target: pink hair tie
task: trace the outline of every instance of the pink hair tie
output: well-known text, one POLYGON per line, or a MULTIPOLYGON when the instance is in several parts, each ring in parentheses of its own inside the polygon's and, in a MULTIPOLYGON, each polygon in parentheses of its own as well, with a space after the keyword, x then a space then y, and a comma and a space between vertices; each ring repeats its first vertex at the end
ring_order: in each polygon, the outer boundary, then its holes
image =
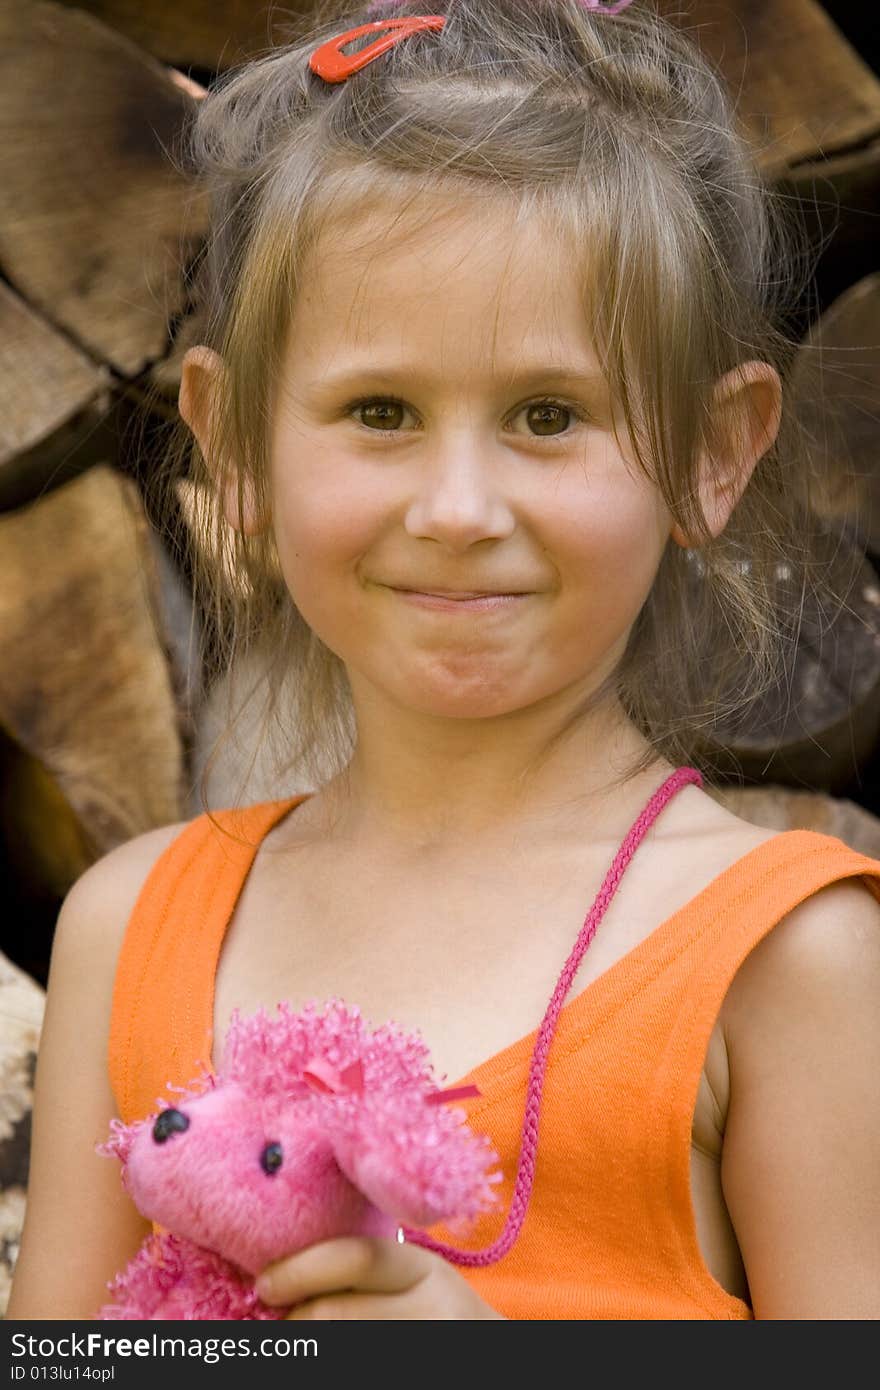
POLYGON ((632 3, 632 0, 617 0, 617 3, 607 4, 601 3, 601 0, 577 0, 582 7, 594 12, 611 15, 615 15, 632 3))
MULTIPOLYGON (((634 0, 618 0, 614 3, 603 3, 603 0, 576 0, 581 7, 593 12, 610 15, 616 15, 631 4, 634 0)), ((371 0, 367 7, 366 12, 371 14, 380 9, 392 8, 401 3, 403 0, 371 0)))

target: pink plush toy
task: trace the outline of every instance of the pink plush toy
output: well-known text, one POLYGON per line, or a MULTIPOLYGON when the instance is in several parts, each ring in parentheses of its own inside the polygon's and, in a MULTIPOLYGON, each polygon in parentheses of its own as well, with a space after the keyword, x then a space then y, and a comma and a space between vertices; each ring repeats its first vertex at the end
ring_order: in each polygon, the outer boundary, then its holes
POLYGON ((251 1018, 232 1016, 220 1076, 208 1075, 148 1119, 127 1126, 115 1119, 110 1140, 97 1150, 121 1159, 123 1183, 141 1213, 164 1229, 148 1237, 128 1267, 108 1285, 112 1300, 97 1313, 103 1319, 275 1319, 289 1311, 262 1303, 252 1281, 269 1262, 319 1241, 352 1234, 393 1238, 400 1224, 424 1227, 443 1220, 459 1231, 496 1201, 492 1186, 502 1175, 488 1170, 498 1159, 487 1139, 471 1133, 463 1112, 446 1103, 475 1089, 437 1091, 424 1042, 390 1024, 371 1031, 357 1010, 334 999, 322 1009, 311 1003, 299 1013, 280 1003, 274 1018, 261 1010, 251 1018))

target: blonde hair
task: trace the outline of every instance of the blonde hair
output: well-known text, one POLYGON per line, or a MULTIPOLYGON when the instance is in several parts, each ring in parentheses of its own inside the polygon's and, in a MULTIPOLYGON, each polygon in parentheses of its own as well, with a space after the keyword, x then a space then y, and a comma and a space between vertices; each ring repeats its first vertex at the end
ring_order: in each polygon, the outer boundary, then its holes
MULTIPOLYGON (((624 781, 661 759, 698 764, 711 777, 721 745, 717 734, 785 678, 806 598, 844 602, 831 588, 812 500, 832 460, 816 452, 787 401, 775 441, 759 461, 723 532, 713 539, 699 505, 698 454, 718 444, 710 407, 713 385, 725 372, 752 358, 771 364, 786 384, 798 344, 787 331, 809 269, 802 223, 788 219, 781 196, 763 181, 725 85, 690 38, 639 3, 611 18, 571 0, 439 0, 445 28, 405 39, 346 81, 331 86, 308 70, 308 56, 319 43, 369 19, 426 12, 421 2, 365 7, 322 3, 277 46, 221 77, 195 111, 179 166, 211 203, 210 233, 189 275, 199 339, 220 354, 228 370, 213 405, 214 436, 208 460, 182 420, 175 427, 156 481, 161 517, 169 514, 176 481, 189 477, 202 500, 190 520, 197 542, 170 527, 186 554, 200 611, 209 619, 206 672, 260 672, 237 709, 227 708, 226 738, 252 698, 264 697, 262 737, 281 728, 279 776, 295 766, 314 786, 345 769, 356 737, 346 668, 301 618, 281 578, 271 534, 231 534, 215 499, 221 466, 267 510, 268 430, 286 335, 304 263, 323 235, 370 207, 398 211, 415 237, 427 233, 417 211, 444 196, 507 200, 517 216, 541 215, 584 252, 572 269, 608 384, 625 422, 636 464, 656 485, 691 546, 669 545, 617 668, 590 699, 590 708, 614 693, 649 745, 624 781)), ((207 783, 222 737, 200 780, 201 803, 208 811, 207 783)))

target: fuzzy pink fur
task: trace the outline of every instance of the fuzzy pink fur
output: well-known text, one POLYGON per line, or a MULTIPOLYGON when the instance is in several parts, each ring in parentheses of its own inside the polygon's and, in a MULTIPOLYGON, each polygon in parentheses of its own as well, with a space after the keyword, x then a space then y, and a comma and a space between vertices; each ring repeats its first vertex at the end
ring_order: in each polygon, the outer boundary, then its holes
POLYGON ((215 1253, 169 1234, 149 1236, 123 1274, 110 1283, 109 1290, 113 1300, 102 1308, 100 1318, 107 1320, 250 1320, 283 1318, 286 1310, 270 1307, 261 1301, 255 1291, 252 1279, 215 1253))
POLYGON ((147 1240, 127 1268, 109 1285, 112 1299, 97 1315, 106 1319, 246 1319, 283 1317, 286 1310, 268 1309, 253 1292, 253 1278, 271 1261, 316 1242, 348 1234, 391 1237, 400 1223, 426 1227, 442 1219, 459 1231, 496 1202, 493 1187, 502 1176, 489 1168, 498 1159, 487 1139, 471 1133, 462 1111, 428 1099, 436 1084, 423 1040, 390 1024, 371 1030, 357 1009, 333 999, 322 1008, 313 1003, 297 1013, 281 1003, 272 1017, 263 1010, 246 1019, 235 1013, 229 1027, 220 1075, 206 1075, 164 1109, 180 1111, 188 1127, 157 1142, 153 1132, 156 1116, 127 1126, 114 1120, 110 1139, 98 1149, 121 1160, 123 1183, 141 1213, 165 1229, 147 1240), (260 1160, 269 1145, 281 1146, 281 1164, 268 1173, 260 1160))

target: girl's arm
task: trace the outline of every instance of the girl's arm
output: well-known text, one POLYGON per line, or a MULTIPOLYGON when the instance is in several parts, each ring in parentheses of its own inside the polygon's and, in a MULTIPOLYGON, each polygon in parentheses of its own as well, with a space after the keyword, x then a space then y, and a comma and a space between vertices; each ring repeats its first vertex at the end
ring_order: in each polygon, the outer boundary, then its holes
POLYGON ((725 1003, 731 1082, 729 1113, 722 1154, 723 1191, 744 1260, 755 1318, 797 1320, 880 1319, 880 904, 857 878, 828 885, 789 913, 752 952, 738 972, 725 1003))
POLYGON ((92 1319, 106 1298, 106 1282, 127 1263, 150 1228, 121 1188, 119 1163, 95 1153, 95 1145, 108 1137, 110 1120, 117 1113, 107 1077, 107 1046, 114 972, 124 930, 142 884, 153 862, 182 826, 176 825, 153 830, 117 848, 90 868, 70 889, 59 915, 53 945, 44 1022, 36 1072, 31 1151, 25 1222, 6 1319, 92 1319))

